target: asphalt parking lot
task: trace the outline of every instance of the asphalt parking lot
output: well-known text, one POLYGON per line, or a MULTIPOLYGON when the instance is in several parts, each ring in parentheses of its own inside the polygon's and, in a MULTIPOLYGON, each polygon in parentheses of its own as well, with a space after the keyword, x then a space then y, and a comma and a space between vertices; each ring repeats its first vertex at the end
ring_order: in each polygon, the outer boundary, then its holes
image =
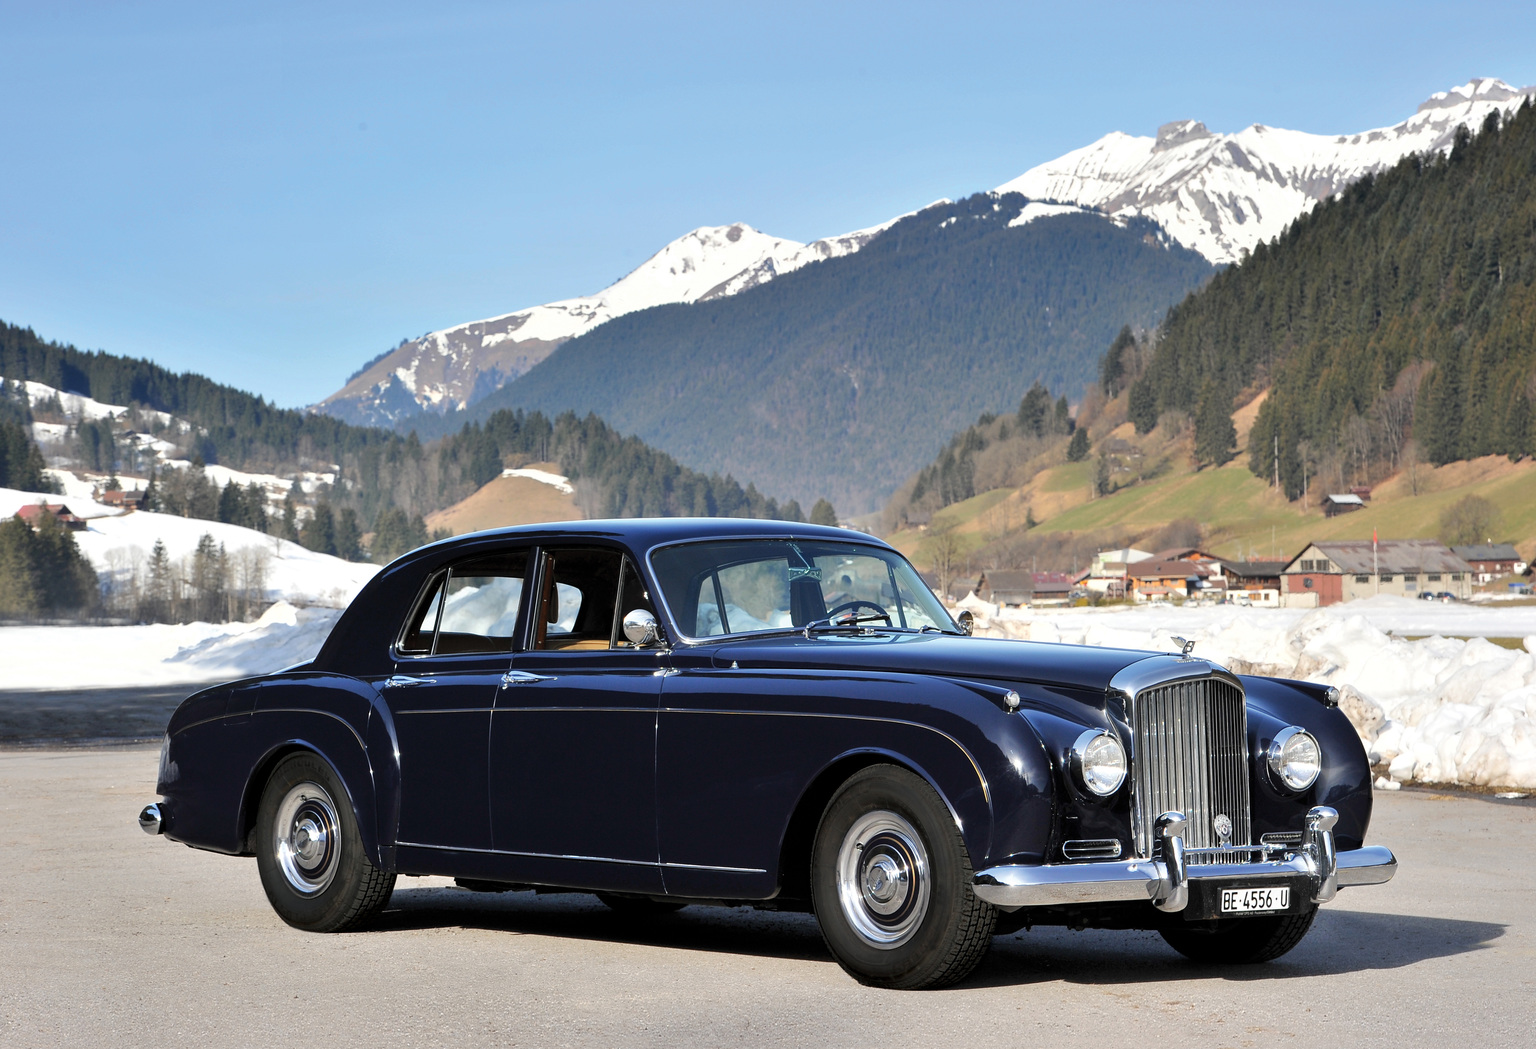
POLYGON ((809 916, 693 907, 658 921, 623 920, 587 896, 473 895, 438 879, 402 879, 377 929, 334 937, 301 933, 282 925, 265 903, 253 861, 201 853, 141 834, 133 816, 153 794, 157 750, 149 746, 0 752, 0 791, 7 823, 0 846, 0 1046, 121 1045, 703 1046, 1112 1045, 1153 1040, 1195 1046, 1349 1045, 1531 1045, 1536 1036, 1536 898, 1525 874, 1536 866, 1536 804, 1408 791, 1380 795, 1372 838, 1397 850, 1401 871, 1388 886, 1344 890, 1295 952, 1264 967, 1224 971, 1186 963, 1152 934, 1039 930, 999 938, 978 972, 959 988, 936 992, 877 992, 854 983, 830 959, 809 916))

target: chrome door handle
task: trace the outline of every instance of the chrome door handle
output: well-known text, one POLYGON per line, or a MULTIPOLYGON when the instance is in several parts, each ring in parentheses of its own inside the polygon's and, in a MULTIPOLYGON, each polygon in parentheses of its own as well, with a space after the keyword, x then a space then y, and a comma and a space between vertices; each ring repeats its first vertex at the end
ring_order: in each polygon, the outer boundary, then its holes
POLYGON ((502 677, 501 681, 502 687, 509 687, 514 685, 556 680, 555 676, 546 676, 518 670, 507 671, 502 677))
POLYGON ((426 684, 435 684, 437 679, 417 677, 405 675, 393 675, 384 682, 384 688, 396 688, 413 687, 426 684))

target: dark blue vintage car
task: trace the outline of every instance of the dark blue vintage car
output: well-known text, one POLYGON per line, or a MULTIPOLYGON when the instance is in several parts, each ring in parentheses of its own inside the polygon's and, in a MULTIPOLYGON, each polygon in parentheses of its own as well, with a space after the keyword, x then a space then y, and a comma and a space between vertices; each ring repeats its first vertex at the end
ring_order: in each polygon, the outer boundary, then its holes
POLYGON ((948 614, 905 559, 882 542, 846 530, 771 522, 712 519, 588 522, 484 532, 423 547, 388 566, 356 597, 313 662, 196 693, 171 718, 161 758, 157 802, 139 816, 144 829, 201 849, 255 857, 270 904, 287 923, 313 932, 357 928, 387 904, 397 875, 448 875, 474 890, 587 890, 620 911, 660 913, 696 902, 814 911, 832 955, 858 980, 889 987, 932 987, 960 980, 978 963, 994 934, 1036 924, 1155 929, 1189 958, 1236 963, 1270 960, 1293 948, 1340 886, 1386 882, 1397 866, 1388 849, 1364 845, 1373 802, 1367 757, 1330 688, 1234 674, 1184 655, 978 639, 948 614))

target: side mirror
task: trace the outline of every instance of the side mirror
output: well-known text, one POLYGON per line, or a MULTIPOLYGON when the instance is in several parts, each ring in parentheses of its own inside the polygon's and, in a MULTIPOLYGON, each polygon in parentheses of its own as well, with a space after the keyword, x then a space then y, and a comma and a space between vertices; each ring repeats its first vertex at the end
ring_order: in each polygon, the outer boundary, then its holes
POLYGON ((625 614, 622 625, 625 636, 634 646, 643 648, 652 645, 658 640, 659 630, 655 617, 651 612, 643 609, 637 609, 625 614))
POLYGON ((975 621, 973 613, 968 609, 961 609, 957 614, 955 618, 958 626, 963 633, 968 636, 972 635, 975 621))

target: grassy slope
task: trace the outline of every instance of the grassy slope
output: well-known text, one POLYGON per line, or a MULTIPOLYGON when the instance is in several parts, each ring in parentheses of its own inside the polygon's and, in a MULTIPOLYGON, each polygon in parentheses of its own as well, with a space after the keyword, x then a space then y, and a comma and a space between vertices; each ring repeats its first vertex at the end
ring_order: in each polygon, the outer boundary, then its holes
MULTIPOLYGON (((1376 528, 1382 538, 1436 537, 1444 508, 1472 493, 1491 500, 1501 512, 1495 541, 1514 541, 1526 558, 1536 554, 1536 463, 1528 460, 1513 464, 1503 457, 1488 457, 1438 468, 1421 467, 1418 496, 1412 495, 1408 480, 1400 474, 1376 486, 1371 503, 1362 511, 1326 520, 1312 495, 1310 510, 1284 500, 1236 461, 1221 468, 1192 472, 1186 467, 1144 484, 1124 488, 1102 499, 1089 498, 1090 463, 1068 464, 1044 472, 1022 490, 987 493, 939 512, 929 530, 952 528, 966 551, 1019 527, 1027 507, 1032 508, 1043 532, 1086 532, 1123 526, 1146 533, 1177 518, 1195 518, 1206 528, 1206 548, 1217 555, 1290 558, 1314 539, 1368 539, 1376 528), (1011 520, 1003 520, 1004 507, 1012 508, 1011 520)), ((890 540, 922 564, 931 560, 929 535, 906 531, 890 540)))
MULTIPOLYGON (((584 516, 576 505, 574 496, 562 493, 549 484, 525 477, 498 477, 455 505, 427 516, 426 522, 430 528, 445 528, 456 535, 489 528, 556 521, 581 520, 584 516)), ((534 464, 536 468, 558 473, 557 463, 534 464)))

